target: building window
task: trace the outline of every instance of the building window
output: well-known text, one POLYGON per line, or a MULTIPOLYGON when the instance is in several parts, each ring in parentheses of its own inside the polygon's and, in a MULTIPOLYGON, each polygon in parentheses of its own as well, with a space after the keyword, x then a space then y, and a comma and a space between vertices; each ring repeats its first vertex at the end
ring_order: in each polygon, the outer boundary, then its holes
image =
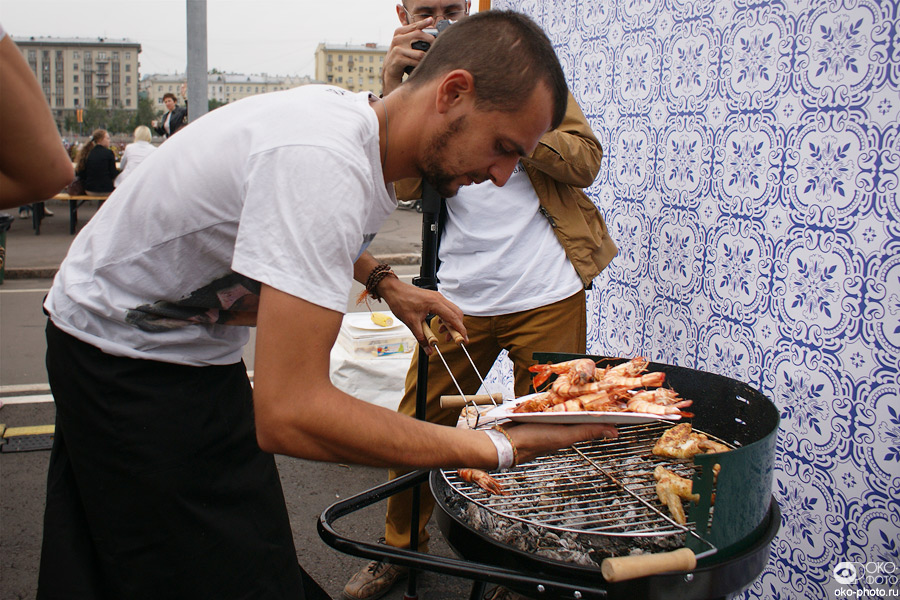
POLYGON ((340 54, 338 56, 338 61, 343 61, 343 56, 344 55, 340 54))
POLYGON ((79 53, 78 51, 74 51, 73 54, 73 59, 79 59, 80 57, 79 53))
POLYGON ((127 106, 131 106, 131 99, 129 98, 127 98, 125 102, 126 107, 127 106))
POLYGON ((92 58, 91 53, 91 51, 86 51, 85 50, 84 55, 85 60, 89 60, 92 58))
POLYGON ((131 65, 130 63, 126 63, 125 67, 125 71, 128 72, 132 71, 131 70, 131 65))
POLYGON ((79 75, 74 75, 73 78, 73 82, 75 83, 79 82, 79 75))
POLYGON ((115 52, 112 52, 112 59, 114 60, 118 60, 119 56, 117 51, 113 51, 115 52))
POLYGON ((79 69, 79 64, 77 63, 73 63, 73 69, 74 71, 78 71, 79 69))
MULTIPOLYGON (((80 104, 79 100, 78 98, 74 98, 74 103, 73 101, 74 106, 79 106, 80 104)), ((77 94, 77 89, 76 92, 77 94)))
POLYGON ((131 76, 126 76, 126 84, 130 84, 131 82, 131 76))

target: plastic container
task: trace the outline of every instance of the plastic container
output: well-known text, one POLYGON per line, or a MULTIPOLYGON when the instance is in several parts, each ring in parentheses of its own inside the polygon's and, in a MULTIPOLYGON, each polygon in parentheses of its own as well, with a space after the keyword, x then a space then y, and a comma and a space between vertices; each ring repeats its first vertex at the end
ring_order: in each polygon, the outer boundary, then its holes
POLYGON ((338 344, 352 356, 359 358, 373 358, 411 353, 416 348, 416 340, 408 328, 393 316, 395 326, 386 328, 379 327, 370 321, 368 313, 348 313, 344 318, 337 339, 338 344))

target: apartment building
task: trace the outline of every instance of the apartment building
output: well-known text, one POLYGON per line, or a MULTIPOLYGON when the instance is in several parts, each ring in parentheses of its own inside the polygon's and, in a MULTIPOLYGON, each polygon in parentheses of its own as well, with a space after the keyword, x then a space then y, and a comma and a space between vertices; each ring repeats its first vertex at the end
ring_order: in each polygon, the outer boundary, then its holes
MULTIPOLYGON (((217 101, 223 104, 232 102, 248 96, 293 88, 314 82, 307 76, 274 76, 266 74, 256 75, 249 75, 230 73, 209 73, 208 78, 208 99, 217 101)), ((146 93, 156 111, 164 111, 163 95, 170 92, 176 95, 180 104, 182 86, 186 85, 187 77, 185 73, 177 74, 149 74, 142 79, 140 85, 141 91, 146 93)))
POLYGON ((389 48, 372 43, 361 45, 319 43, 315 53, 315 76, 317 80, 353 91, 370 91, 377 94, 382 93, 382 80, 381 75, 385 56, 389 48))
POLYGON ((19 37, 13 38, 39 82, 58 125, 62 127, 65 117, 74 115, 76 110, 87 108, 91 100, 97 100, 102 105, 112 109, 136 110, 138 105, 140 44, 126 39, 91 38, 19 37))

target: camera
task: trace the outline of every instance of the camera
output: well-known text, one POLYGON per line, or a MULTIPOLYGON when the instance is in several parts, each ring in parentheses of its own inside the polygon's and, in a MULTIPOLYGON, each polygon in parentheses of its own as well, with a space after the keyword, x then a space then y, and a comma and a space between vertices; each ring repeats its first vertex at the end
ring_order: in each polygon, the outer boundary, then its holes
MULTIPOLYGON (((438 21, 435 27, 423 29, 423 32, 427 33, 436 38, 440 33, 454 23, 454 21, 443 19, 445 20, 438 21)), ((411 44, 411 48, 425 52, 431 47, 431 43, 420 40, 417 40, 411 44)), ((409 66, 403 71, 407 74, 411 73, 414 67, 409 66)))

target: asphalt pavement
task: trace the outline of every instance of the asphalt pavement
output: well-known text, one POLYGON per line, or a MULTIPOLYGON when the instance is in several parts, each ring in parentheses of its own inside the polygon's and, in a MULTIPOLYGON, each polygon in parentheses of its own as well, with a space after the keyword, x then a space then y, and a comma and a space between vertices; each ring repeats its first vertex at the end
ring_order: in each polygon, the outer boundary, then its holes
MULTIPOLYGON (((70 246, 68 206, 56 202, 47 204, 56 215, 43 220, 36 236, 30 220, 16 219, 6 237, 6 278, 0 289, 0 423, 12 428, 53 424, 55 416, 44 366, 44 317, 39 307, 52 282, 52 277, 70 246)), ((368 561, 332 549, 322 541, 316 529, 319 514, 330 505, 386 481, 386 470, 352 465, 319 463, 285 457, 277 457, 300 563, 333 598, 338 598, 345 582, 368 561)), ((0 453, 0 600, 22 599, 35 597, 40 551, 46 470, 49 458, 47 449, 25 452, 0 453)), ((418 273, 418 259, 421 248, 421 214, 400 208, 389 218, 369 248, 375 256, 394 265, 395 270, 406 281, 418 273)), ((384 505, 382 501, 337 521, 338 533, 352 540, 374 541, 383 534, 384 505)), ((471 581, 425 572, 418 579, 419 598, 445 600, 470 597, 471 581)), ((431 551, 436 555, 453 556, 433 522, 429 527, 432 538, 431 551)), ((96 206, 84 205, 78 209, 79 231, 97 211, 96 206)), ((397 600, 403 598, 407 587, 401 584, 383 598, 397 600)), ((244 356, 249 370, 253 367, 252 337, 244 356)), ((362 289, 357 284, 351 292, 351 299, 362 289)), ((348 311, 358 309, 348 298, 348 311)), ((152 208, 148 208, 148 218, 153 218, 152 208)))

